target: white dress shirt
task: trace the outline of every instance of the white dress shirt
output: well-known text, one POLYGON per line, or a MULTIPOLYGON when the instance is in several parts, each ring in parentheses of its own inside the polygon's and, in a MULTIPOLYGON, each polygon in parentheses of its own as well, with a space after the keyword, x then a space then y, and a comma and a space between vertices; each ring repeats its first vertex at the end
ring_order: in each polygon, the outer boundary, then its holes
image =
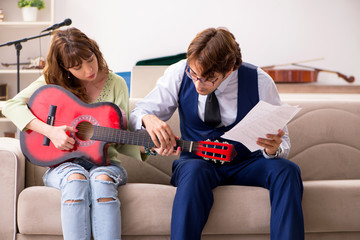
MULTIPOLYGON (((156 86, 142 101, 138 102, 135 109, 131 112, 130 119, 130 124, 133 130, 142 128, 142 116, 149 114, 153 114, 163 121, 168 121, 178 106, 178 95, 182 81, 186 64, 186 58, 168 67, 164 73, 164 75, 158 79, 156 86)), ((220 85, 215 91, 219 104, 221 114, 222 126, 227 126, 231 124, 235 121, 237 114, 238 75, 238 71, 236 70, 231 73, 220 85)), ((258 78, 258 83, 259 99, 275 105, 281 105, 281 101, 274 82, 269 75, 259 68, 257 68, 258 78)), ((284 128, 285 134, 282 138, 283 141, 280 146, 282 150, 280 157, 287 158, 290 148, 290 140, 289 140, 287 127, 284 128)), ((201 120, 204 120, 204 115, 205 103, 207 95, 199 95, 198 100, 198 113, 201 120)), ((263 155, 268 158, 266 154, 263 155)))

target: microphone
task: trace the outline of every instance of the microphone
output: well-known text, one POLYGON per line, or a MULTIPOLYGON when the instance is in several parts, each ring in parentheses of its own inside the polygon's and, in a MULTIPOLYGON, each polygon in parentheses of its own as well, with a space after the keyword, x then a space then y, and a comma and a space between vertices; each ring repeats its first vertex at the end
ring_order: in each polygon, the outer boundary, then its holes
POLYGON ((53 25, 52 26, 47 28, 40 32, 51 31, 49 30, 54 30, 63 26, 66 26, 71 25, 72 22, 71 19, 68 18, 66 19, 62 22, 61 23, 57 23, 53 25))

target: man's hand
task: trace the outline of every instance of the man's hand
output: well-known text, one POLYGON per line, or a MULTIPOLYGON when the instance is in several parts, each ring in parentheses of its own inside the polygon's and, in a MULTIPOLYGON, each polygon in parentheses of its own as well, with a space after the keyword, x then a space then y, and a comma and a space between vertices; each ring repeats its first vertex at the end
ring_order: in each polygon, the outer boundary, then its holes
MULTIPOLYGON (((162 155, 169 155, 173 154, 174 150, 174 147, 176 147, 176 137, 167 123, 161 120, 156 116, 151 114, 148 114, 143 117, 142 121, 144 126, 148 132, 152 140, 157 147, 158 148, 157 152, 162 155)), ((176 152, 180 151, 178 149, 176 152)))
POLYGON ((258 138, 257 142, 256 142, 257 144, 265 149, 266 154, 270 155, 274 155, 277 151, 279 147, 282 142, 282 135, 283 137, 285 133, 283 130, 279 129, 278 132, 278 134, 266 134, 266 138, 258 138))

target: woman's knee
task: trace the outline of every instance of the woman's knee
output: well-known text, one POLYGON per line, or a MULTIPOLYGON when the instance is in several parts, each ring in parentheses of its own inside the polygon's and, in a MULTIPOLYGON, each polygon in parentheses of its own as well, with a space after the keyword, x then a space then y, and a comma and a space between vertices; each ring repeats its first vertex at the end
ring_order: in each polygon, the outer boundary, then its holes
MULTIPOLYGON (((108 182, 114 182, 114 179, 113 179, 109 176, 105 174, 101 174, 95 177, 96 181, 97 180, 108 182)), ((108 202, 116 200, 114 197, 102 197, 97 199, 98 202, 108 202)))
POLYGON ((118 183, 114 176, 110 176, 104 173, 101 173, 91 177, 91 185, 92 197, 93 201, 95 201, 99 203, 108 202, 112 202, 117 201, 118 197, 117 196, 117 191, 118 183))
POLYGON ((105 174, 100 174, 99 176, 98 174, 95 178, 95 179, 103 181, 110 181, 114 182, 114 179, 109 176, 105 174))
POLYGON ((88 199, 89 193, 89 183, 87 180, 86 174, 77 172, 73 172, 75 173, 69 173, 68 177, 65 179, 67 180, 62 190, 63 197, 64 203, 70 204, 73 203, 78 203, 88 199))
POLYGON ((68 182, 74 180, 86 180, 86 178, 83 174, 79 173, 72 173, 72 175, 71 173, 67 179, 68 182))
POLYGON ((127 180, 127 173, 125 169, 121 166, 111 165, 110 166, 106 166, 100 167, 95 168, 90 171, 90 179, 92 184, 97 181, 104 181, 111 182, 115 183, 116 186, 119 186, 125 184, 127 180))

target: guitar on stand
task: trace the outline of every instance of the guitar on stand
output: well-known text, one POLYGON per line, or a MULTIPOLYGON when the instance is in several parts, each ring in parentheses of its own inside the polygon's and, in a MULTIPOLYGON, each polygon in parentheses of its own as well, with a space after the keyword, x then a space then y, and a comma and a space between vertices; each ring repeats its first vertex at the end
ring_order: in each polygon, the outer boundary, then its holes
MULTIPOLYGON (((19 65, 28 65, 25 67, 22 68, 24 69, 43 69, 45 66, 45 61, 43 57, 38 57, 34 59, 30 58, 29 57, 29 62, 20 62, 19 65)), ((2 66, 7 67, 15 65, 16 67, 17 63, 1 63, 2 66)))
MULTIPOLYGON (((28 130, 20 133, 20 143, 22 151, 29 160, 36 165, 43 166, 52 166, 76 158, 83 158, 97 165, 106 165, 110 162, 106 157, 108 143, 117 143, 151 147, 156 147, 146 130, 134 131, 136 132, 127 131, 127 123, 125 114, 118 106, 110 102, 105 102, 88 104, 83 102, 70 92, 59 86, 55 85, 45 85, 34 92, 28 102, 28 107, 37 118, 46 123, 54 126, 67 125, 76 128, 78 132, 69 134, 76 140, 74 149, 67 151, 63 151, 56 148, 46 137, 32 130, 28 130)), ((191 152, 206 159, 223 162, 229 162, 237 154, 232 144, 207 141, 201 141, 195 142, 191 141, 177 140, 177 146, 183 151, 191 152)))

